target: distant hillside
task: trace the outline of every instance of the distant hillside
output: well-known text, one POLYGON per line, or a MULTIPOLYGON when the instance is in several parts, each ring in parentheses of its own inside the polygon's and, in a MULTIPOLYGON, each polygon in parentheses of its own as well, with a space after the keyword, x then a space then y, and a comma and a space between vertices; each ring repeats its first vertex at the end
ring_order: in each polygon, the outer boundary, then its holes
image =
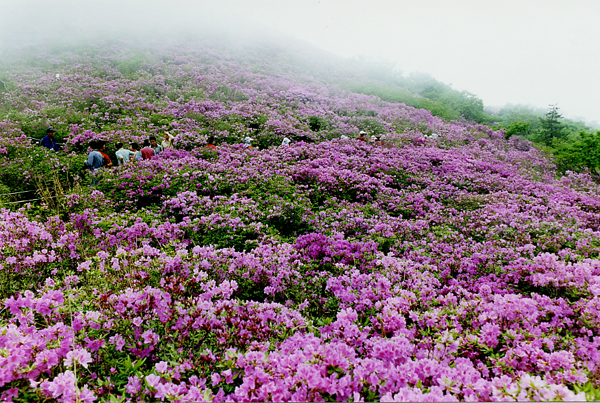
MULTIPOLYGON (((165 88, 157 88, 149 79, 161 71, 152 67, 158 63, 170 67, 184 62, 167 53, 170 48, 192 53, 185 58, 193 57, 200 63, 223 66, 229 69, 244 69, 244 73, 261 74, 274 80, 311 84, 326 90, 328 94, 365 94, 393 104, 399 103, 426 111, 447 121, 458 121, 485 124, 497 130, 505 130, 508 137, 516 135, 526 138, 543 147, 548 152, 555 155, 562 171, 599 168, 600 160, 586 158, 580 150, 592 148, 600 156, 600 149, 596 150, 596 138, 593 130, 582 123, 564 119, 559 120, 561 137, 555 142, 544 140, 544 112, 527 107, 508 105, 493 113, 487 111, 481 99, 465 91, 459 92, 427 75, 420 74, 402 75, 393 66, 363 59, 346 60, 292 38, 274 38, 260 35, 235 36, 216 35, 189 37, 168 41, 123 42, 119 40, 105 40, 94 42, 47 43, 42 48, 14 47, 6 50, 0 62, 0 93, 10 94, 16 83, 14 74, 26 66, 38 72, 50 71, 63 64, 87 65, 98 70, 93 74, 98 77, 105 75, 115 78, 136 79, 144 94, 151 92, 156 96, 165 96, 165 88), (108 55, 117 57, 107 64, 101 60, 108 55), (163 53, 159 61, 156 57, 157 48, 163 53), (590 133, 592 137, 583 138, 581 133, 590 133), (195 54, 200 49, 203 54, 195 54)), ((246 92, 222 86, 223 91, 216 95, 213 88, 195 95, 217 101, 243 101, 252 97, 246 92)), ((29 116, 23 128, 31 137, 40 137, 44 123, 29 116)), ((300 119, 321 130, 327 128, 326 117, 311 116, 300 119)), ((90 130, 110 132, 112 127, 100 118, 90 130)), ((0 117, 15 113, 15 109, 6 102, 0 102, 0 117)), ((152 131, 157 131, 157 122, 168 122, 162 118, 154 117, 152 131)), ((298 136, 314 136, 313 130, 298 136)), ((263 146, 276 140, 264 140, 263 146)), ((229 126, 221 125, 223 134, 229 126)), ((69 123, 81 123, 70 118, 69 123)), ((376 132, 381 132, 381 128, 371 128, 376 132)), ((286 133, 295 135, 290 128, 286 133)))

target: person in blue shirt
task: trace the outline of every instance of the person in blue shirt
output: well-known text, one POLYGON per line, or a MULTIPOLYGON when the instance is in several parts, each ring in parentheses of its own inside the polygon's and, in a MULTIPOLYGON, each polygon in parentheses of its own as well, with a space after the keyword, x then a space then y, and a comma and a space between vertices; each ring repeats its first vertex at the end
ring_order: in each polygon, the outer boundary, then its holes
POLYGON ((134 153, 136 155, 131 157, 134 158, 133 161, 139 161, 143 159, 142 153, 141 153, 139 144, 137 142, 133 142, 132 144, 131 142, 131 146, 130 150, 134 153))
POLYGON ((99 150, 101 145, 97 140, 92 140, 89 145, 91 150, 85 163, 85 167, 90 171, 91 181, 91 186, 94 186, 98 184, 101 171, 103 164, 103 157, 99 150))
POLYGON ((130 158, 131 157, 136 155, 136 153, 125 148, 123 143, 120 142, 116 144, 117 149, 118 149, 115 153, 117 160, 119 166, 124 165, 128 163, 130 158))
POLYGON ((57 152, 60 150, 60 149, 54 137, 56 132, 55 128, 49 127, 46 130, 46 136, 41 140, 40 145, 47 148, 52 151, 57 152))
POLYGON ((154 151, 154 156, 158 155, 158 154, 164 150, 164 148, 160 145, 157 144, 157 141, 155 136, 150 136, 152 137, 149 137, 150 142, 150 146, 154 151))

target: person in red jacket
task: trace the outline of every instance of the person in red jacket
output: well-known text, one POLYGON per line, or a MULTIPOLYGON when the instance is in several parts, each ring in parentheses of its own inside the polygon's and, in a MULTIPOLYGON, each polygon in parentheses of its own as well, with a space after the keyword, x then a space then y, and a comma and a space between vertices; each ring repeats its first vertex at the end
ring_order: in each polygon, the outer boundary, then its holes
POLYGON ((98 152, 99 151, 103 158, 103 166, 109 168, 113 166, 113 164, 109 156, 105 153, 106 147, 106 142, 104 141, 100 141, 98 142, 99 146, 98 152))
POLYGON ((205 148, 212 149, 216 149, 216 146, 214 144, 214 136, 210 136, 207 141, 205 148))

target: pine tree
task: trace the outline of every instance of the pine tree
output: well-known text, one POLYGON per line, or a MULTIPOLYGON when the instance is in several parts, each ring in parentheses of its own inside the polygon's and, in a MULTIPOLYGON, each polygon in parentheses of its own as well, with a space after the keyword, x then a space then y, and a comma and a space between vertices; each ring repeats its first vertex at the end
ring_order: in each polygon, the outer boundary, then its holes
POLYGON ((541 129, 539 137, 541 141, 547 145, 551 145, 554 139, 560 139, 566 137, 566 133, 563 126, 562 122, 560 121, 563 117, 558 111, 559 107, 556 105, 550 105, 547 112, 543 118, 540 118, 541 129))

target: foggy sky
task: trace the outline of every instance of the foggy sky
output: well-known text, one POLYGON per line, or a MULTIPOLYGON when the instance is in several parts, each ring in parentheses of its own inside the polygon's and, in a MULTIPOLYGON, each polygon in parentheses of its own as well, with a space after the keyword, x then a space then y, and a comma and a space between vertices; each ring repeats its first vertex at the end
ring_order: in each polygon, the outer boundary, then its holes
POLYGON ((285 34, 307 42, 343 57, 365 56, 378 60, 392 61, 405 73, 416 71, 425 72, 458 90, 466 90, 480 97, 486 106, 501 106, 507 103, 544 107, 556 103, 566 117, 600 122, 600 24, 596 21, 600 14, 600 1, 594 0, 324 0, 164 0, 0 0, 0 50, 8 44, 42 41, 48 36, 82 38, 99 33, 105 35, 131 35, 150 32, 160 37, 184 30, 214 31, 218 29, 242 34, 260 31, 285 34))

